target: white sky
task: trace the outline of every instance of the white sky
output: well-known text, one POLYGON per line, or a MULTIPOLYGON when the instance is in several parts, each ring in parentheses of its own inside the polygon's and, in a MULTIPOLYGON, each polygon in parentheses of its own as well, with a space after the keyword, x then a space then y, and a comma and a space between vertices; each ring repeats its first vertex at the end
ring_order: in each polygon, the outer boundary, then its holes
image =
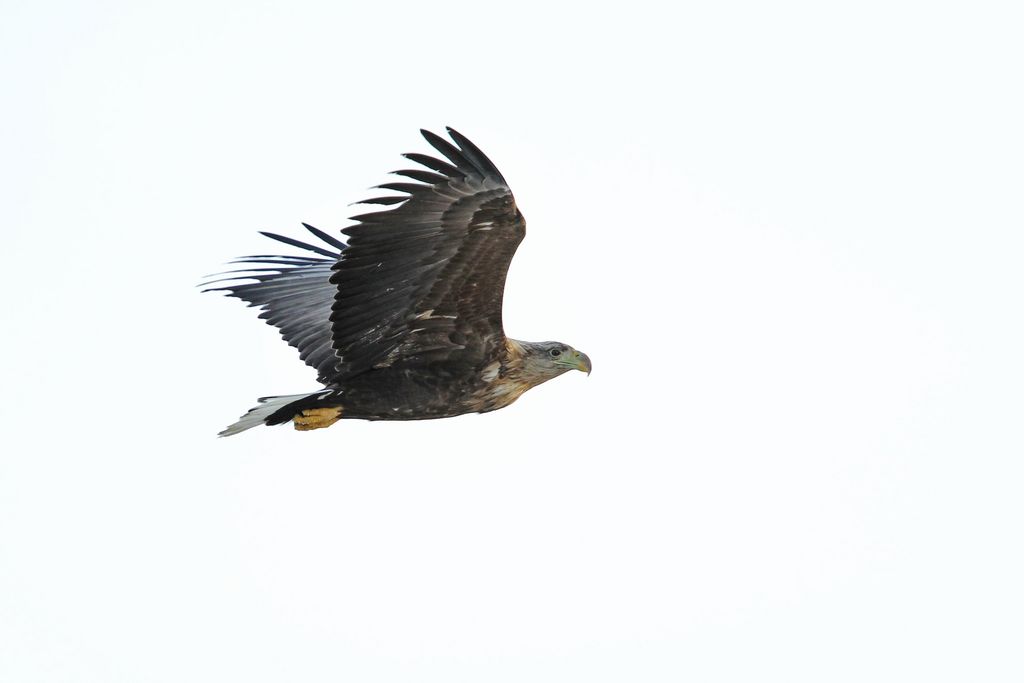
POLYGON ((0 12, 0 207, 4 237, 0 489, 0 681, 229 681, 1018 681, 1024 678, 1022 499, 1024 160, 1021 18, 1011 3, 691 3, 670 11, 651 4, 342 3, 5 3, 0 12), (300 220, 334 232, 408 151, 429 151, 416 129, 449 124, 479 143, 506 175, 531 226, 510 273, 505 328, 518 339, 560 339, 590 353, 596 370, 551 381, 502 412, 423 423, 346 422, 312 434, 264 427, 227 440, 213 436, 264 395, 315 390, 314 372, 240 301, 199 294, 194 285, 234 256, 276 250, 257 229, 301 236, 300 220))

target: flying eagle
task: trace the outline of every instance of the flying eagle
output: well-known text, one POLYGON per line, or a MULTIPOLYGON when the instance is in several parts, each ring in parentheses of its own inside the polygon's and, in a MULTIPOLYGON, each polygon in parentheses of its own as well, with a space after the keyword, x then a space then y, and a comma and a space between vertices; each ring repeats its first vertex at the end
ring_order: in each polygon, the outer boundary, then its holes
POLYGON ((372 198, 359 203, 390 207, 351 218, 357 223, 340 231, 349 238, 346 243, 310 225, 302 224, 323 246, 265 232, 265 236, 316 255, 262 255, 237 259, 248 267, 228 272, 230 285, 206 289, 225 292, 263 310, 259 317, 278 328, 284 338, 316 372, 324 389, 305 394, 261 398, 258 405, 219 434, 227 437, 261 424, 274 425, 290 421, 301 431, 328 427, 340 419, 409 420, 440 418, 505 408, 531 388, 573 369, 591 373, 589 356, 561 342, 524 342, 505 337, 502 320, 503 289, 510 262, 525 233, 525 221, 502 174, 478 147, 454 129, 447 130, 454 144, 424 129, 423 136, 444 159, 413 153, 402 155, 424 168, 393 172, 416 182, 391 182, 377 187, 402 194, 372 198))

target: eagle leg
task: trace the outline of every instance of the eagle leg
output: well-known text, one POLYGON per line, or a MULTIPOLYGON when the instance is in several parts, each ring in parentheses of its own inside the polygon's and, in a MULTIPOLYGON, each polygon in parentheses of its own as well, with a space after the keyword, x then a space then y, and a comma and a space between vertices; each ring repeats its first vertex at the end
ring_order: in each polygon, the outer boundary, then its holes
POLYGON ((341 418, 342 408, 337 406, 306 409, 303 410, 293 418, 294 428, 300 431, 306 431, 329 427, 341 418))

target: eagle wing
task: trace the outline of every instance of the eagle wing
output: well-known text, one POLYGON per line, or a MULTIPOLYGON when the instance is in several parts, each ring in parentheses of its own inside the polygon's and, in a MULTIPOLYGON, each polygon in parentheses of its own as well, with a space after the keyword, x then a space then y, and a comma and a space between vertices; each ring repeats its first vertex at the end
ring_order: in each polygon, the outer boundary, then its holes
POLYGON ((428 131, 421 131, 428 142, 447 160, 418 154, 404 155, 428 169, 394 172, 417 182, 388 183, 378 187, 405 194, 363 201, 395 207, 353 217, 358 223, 343 230, 349 239, 329 281, 337 287, 331 314, 332 340, 338 363, 332 381, 338 382, 376 367, 386 367, 399 362, 407 366, 446 361, 479 364, 504 348, 502 306, 505 277, 515 251, 525 234, 525 223, 506 182, 494 164, 470 141, 450 127, 446 129, 455 145, 428 131))
POLYGON ((206 291, 222 291, 261 309, 260 317, 279 329, 284 340, 299 351, 301 359, 317 370, 319 382, 324 383, 335 373, 338 360, 333 347, 330 317, 336 290, 330 282, 333 267, 346 247, 343 242, 312 226, 303 224, 324 245, 311 244, 288 237, 267 232, 260 233, 278 241, 304 250, 317 256, 259 255, 236 259, 233 263, 243 267, 226 273, 229 277, 205 283, 206 291), (230 283, 219 287, 207 287, 216 283, 230 283))

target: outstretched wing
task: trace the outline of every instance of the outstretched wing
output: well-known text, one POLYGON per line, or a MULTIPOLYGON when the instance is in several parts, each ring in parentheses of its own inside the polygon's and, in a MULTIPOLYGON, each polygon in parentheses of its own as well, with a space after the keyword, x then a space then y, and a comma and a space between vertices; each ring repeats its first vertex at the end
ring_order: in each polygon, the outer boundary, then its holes
POLYGON ((343 230, 350 240, 330 279, 337 288, 331 316, 334 349, 340 358, 335 381, 400 361, 410 365, 446 360, 479 363, 505 344, 501 311, 506 273, 517 246, 525 236, 525 222, 501 173, 470 140, 448 127, 453 144, 427 131, 420 132, 447 161, 416 153, 404 155, 428 169, 394 172, 418 182, 387 183, 378 187, 403 192, 405 196, 370 199, 363 203, 399 204, 393 208, 353 217, 358 223, 343 230))
POLYGON ((261 233, 283 243, 303 249, 321 257, 301 256, 265 255, 243 257, 232 262, 247 266, 227 273, 232 276, 206 284, 229 282, 226 286, 208 288, 203 291, 223 291, 262 309, 260 317, 279 329, 283 338, 299 351, 301 359, 318 371, 318 381, 324 382, 336 372, 337 357, 333 349, 330 316, 337 288, 329 282, 333 267, 346 247, 343 242, 311 226, 303 224, 312 234, 320 239, 327 248, 272 233, 261 233))

